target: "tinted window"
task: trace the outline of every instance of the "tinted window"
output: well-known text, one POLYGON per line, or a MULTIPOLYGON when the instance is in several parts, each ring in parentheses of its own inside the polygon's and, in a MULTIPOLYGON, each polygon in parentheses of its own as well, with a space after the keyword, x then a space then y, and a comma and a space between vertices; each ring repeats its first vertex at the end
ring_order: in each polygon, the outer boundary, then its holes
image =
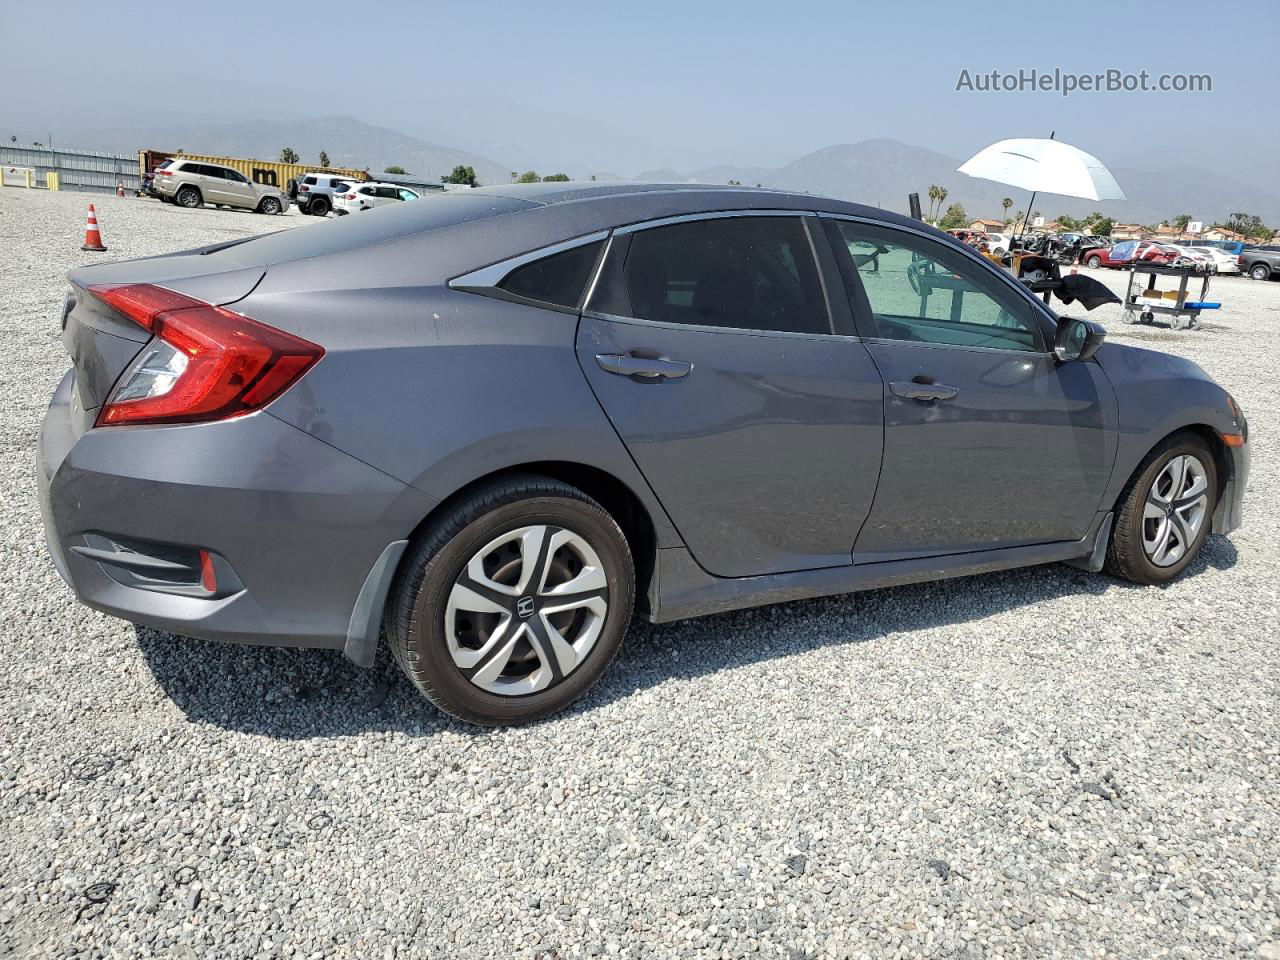
POLYGON ((540 302, 572 308, 578 307, 604 242, 598 241, 555 254, 517 268, 507 275, 498 285, 500 289, 517 296, 540 302))
POLYGON ((940 244, 897 231, 884 230, 846 221, 827 221, 827 230, 855 304, 863 293, 874 329, 864 333, 882 339, 1042 352, 1044 345, 1030 306, 1020 300, 1013 291, 1002 290, 998 278, 983 276, 984 268, 940 244))
POLYGON ((733 328, 823 334, 831 332, 810 242, 800 217, 734 217, 692 221, 634 232, 615 245, 599 300, 592 300, 595 309, 649 320, 733 328))
POLYGON ((227 180, 234 182, 243 183, 249 182, 247 177, 233 169, 225 168, 223 170, 223 174, 227 180))
POLYGON ((375 190, 371 187, 364 187, 356 191, 360 194, 370 196, 374 195, 375 190))
POLYGON ((195 172, 202 175, 218 179, 225 179, 224 172, 222 168, 206 164, 197 164, 195 172))
POLYGON ((304 183, 308 185, 316 185, 318 181, 315 176, 306 176, 303 180, 304 183))

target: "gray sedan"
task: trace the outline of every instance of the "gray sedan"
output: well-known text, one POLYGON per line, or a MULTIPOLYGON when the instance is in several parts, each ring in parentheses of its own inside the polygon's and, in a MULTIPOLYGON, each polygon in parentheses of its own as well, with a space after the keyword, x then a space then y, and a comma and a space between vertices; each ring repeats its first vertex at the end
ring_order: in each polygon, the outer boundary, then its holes
POLYGON ((583 695, 618 651, 634 609, 656 623, 762 604, 1063 560, 1147 585, 1182 574, 1208 536, 1238 527, 1249 452, 1247 423, 1232 397, 1190 361, 1104 341, 1099 325, 1054 313, 1005 273, 954 239, 910 219, 851 203, 762 190, 626 184, 543 184, 471 190, 217 247, 75 270, 60 325, 73 365, 57 388, 42 430, 39 479, 51 557, 79 598, 96 609, 177 634, 242 642, 334 648, 369 666, 382 636, 412 683, 439 707, 474 723, 507 724, 547 715, 583 695))

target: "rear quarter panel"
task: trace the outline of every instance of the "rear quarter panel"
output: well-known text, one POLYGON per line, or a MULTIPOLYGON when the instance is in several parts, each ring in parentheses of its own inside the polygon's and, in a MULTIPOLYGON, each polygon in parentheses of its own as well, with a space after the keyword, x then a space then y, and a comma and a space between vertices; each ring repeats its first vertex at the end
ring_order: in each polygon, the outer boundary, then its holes
POLYGON ((268 410, 271 414, 440 500, 476 479, 517 465, 550 460, 582 464, 603 470, 627 486, 645 506, 653 522, 659 547, 682 543, 587 386, 573 351, 577 316, 450 290, 442 285, 296 290, 284 271, 272 268, 263 284, 236 308, 259 320, 300 333, 327 348, 324 359, 268 410))

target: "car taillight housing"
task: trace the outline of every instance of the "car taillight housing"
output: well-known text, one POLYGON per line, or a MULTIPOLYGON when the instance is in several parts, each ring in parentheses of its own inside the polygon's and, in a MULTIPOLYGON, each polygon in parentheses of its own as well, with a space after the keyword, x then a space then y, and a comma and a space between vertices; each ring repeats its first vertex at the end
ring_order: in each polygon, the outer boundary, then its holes
POLYGON ((354 193, 350 193, 345 195, 345 199, 352 200, 356 199, 357 195, 354 193))
POLYGON ((91 285, 89 292, 154 335, 121 376, 98 415, 97 425, 206 422, 240 416, 262 408, 283 393, 323 357, 325 351, 320 346, 224 308, 151 284, 91 285))

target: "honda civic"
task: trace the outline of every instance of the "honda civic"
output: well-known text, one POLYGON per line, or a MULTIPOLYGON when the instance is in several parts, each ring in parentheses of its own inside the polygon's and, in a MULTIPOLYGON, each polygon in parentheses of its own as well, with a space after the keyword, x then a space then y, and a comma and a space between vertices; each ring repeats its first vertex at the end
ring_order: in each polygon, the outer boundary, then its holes
POLYGON ((508 724, 545 716, 583 695, 619 649, 634 611, 658 623, 770 603, 1061 561, 1143 584, 1165 584, 1185 571, 1209 535, 1237 528, 1249 464, 1248 425, 1232 396, 1189 360, 1105 341, 1101 325, 1055 312, 1003 269, 921 222, 855 203, 756 189, 628 184, 538 184, 470 190, 194 251, 72 270, 60 328, 73 365, 56 389, 41 432, 38 479, 49 548, 56 568, 84 604, 135 623, 194 638, 339 650, 368 667, 384 642, 413 685, 441 709, 473 723, 508 724))

